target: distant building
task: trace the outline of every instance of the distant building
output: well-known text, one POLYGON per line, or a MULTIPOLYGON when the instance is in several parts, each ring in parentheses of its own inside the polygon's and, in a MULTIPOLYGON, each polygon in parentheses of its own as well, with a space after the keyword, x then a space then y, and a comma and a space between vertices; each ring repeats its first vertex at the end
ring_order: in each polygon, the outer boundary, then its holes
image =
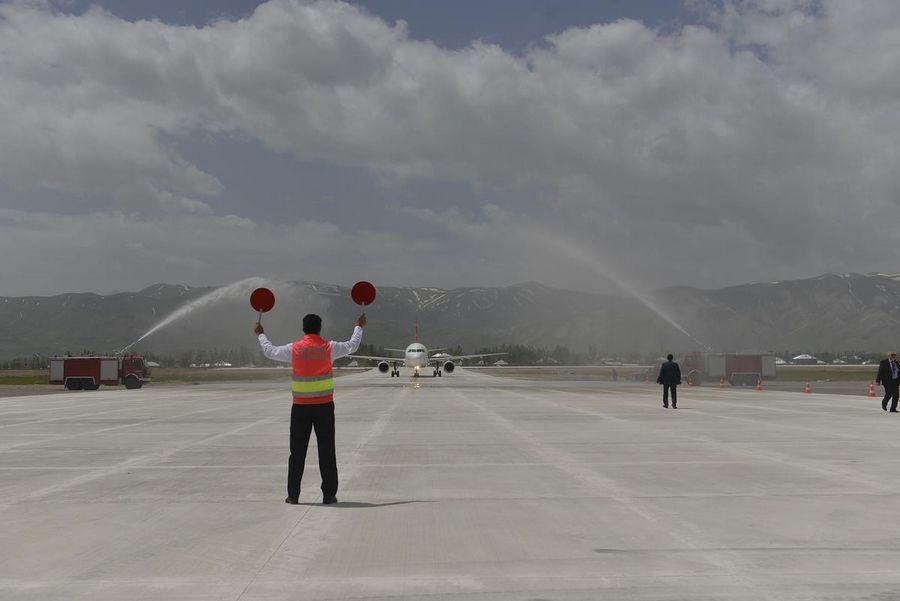
POLYGON ((818 359, 810 354, 802 354, 792 358, 792 363, 795 365, 814 365, 818 364, 818 359))

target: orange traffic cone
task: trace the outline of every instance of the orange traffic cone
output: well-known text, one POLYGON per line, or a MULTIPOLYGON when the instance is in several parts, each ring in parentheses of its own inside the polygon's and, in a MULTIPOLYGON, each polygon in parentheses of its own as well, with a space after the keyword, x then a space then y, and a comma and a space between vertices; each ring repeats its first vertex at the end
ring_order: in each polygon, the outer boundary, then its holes
POLYGON ((806 381, 806 386, 804 392, 804 393, 808 394, 812 393, 811 387, 809 381, 806 381))
POLYGON ((723 388, 725 387, 724 378, 720 378, 719 387, 719 388, 723 388))
POLYGON ((870 384, 868 393, 868 397, 871 398, 876 398, 874 382, 873 380, 870 384))
POLYGON ((757 383, 756 390, 758 391, 762 391, 763 389, 762 382, 761 378, 759 378, 757 383))

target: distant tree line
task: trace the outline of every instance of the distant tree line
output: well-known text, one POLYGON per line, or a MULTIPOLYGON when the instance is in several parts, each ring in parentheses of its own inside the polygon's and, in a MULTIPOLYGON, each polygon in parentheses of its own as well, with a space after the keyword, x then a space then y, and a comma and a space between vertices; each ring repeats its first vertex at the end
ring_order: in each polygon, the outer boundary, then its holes
MULTIPOLYGON (((488 347, 465 348, 460 345, 441 351, 453 356, 503 353, 502 356, 484 357, 485 364, 492 364, 500 360, 512 365, 592 365, 604 363, 608 361, 638 364, 655 363, 661 353, 605 353, 592 346, 583 352, 573 351, 566 346, 558 345, 548 348, 516 344, 508 344, 488 347)), ((393 355, 376 344, 363 344, 356 354, 375 356, 393 355)), ((464 365, 474 365, 480 362, 477 358, 464 360, 464 365)), ((359 360, 359 365, 374 365, 374 361, 359 360)), ((341 364, 349 363, 351 359, 341 360, 341 364)), ((393 353, 399 357, 399 353, 393 353)))
MULTIPOLYGON (((668 351, 678 355, 677 350, 662 349, 657 352, 646 353, 630 352, 606 352, 592 344, 584 351, 574 351, 562 345, 546 348, 528 345, 510 344, 470 349, 459 346, 448 348, 445 352, 452 355, 504 353, 503 356, 485 357, 485 363, 492 364, 501 359, 511 365, 595 365, 613 362, 630 364, 651 365, 658 362, 668 351)), ((217 363, 227 363, 237 367, 255 366, 260 367, 272 367, 280 364, 265 358, 259 348, 243 346, 229 349, 193 349, 170 353, 159 353, 135 349, 134 352, 164 367, 213 366, 217 363)), ((885 356, 883 352, 858 351, 811 351, 807 349, 774 351, 776 356, 790 362, 793 357, 805 353, 830 364, 837 360, 851 364, 876 363, 885 356)), ((29 356, 21 356, 0 360, 0 369, 48 369, 50 356, 35 353, 29 356)), ((388 356, 401 354, 387 352, 380 345, 366 343, 361 345, 356 354, 374 356, 388 356)), ((68 354, 82 356, 114 354, 83 349, 68 354)), ((339 366, 345 366, 354 360, 345 356, 334 363, 339 366)), ((373 366, 376 361, 358 360, 359 366, 373 366)), ((472 365, 478 363, 478 358, 466 360, 463 364, 472 365)))
POLYGON ((49 369, 49 358, 39 354, 35 354, 29 357, 17 357, 10 359, 0 361, 0 369, 49 369))

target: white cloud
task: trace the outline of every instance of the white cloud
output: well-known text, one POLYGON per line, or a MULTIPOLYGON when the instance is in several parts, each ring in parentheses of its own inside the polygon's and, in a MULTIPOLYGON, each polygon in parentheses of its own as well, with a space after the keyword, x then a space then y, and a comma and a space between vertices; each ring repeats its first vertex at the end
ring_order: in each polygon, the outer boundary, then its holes
MULTIPOLYGON (((0 5, 0 112, 0 182, 18 190, 52 189, 69 195, 74 206, 84 197, 109 198, 109 214, 73 218, 41 214, 25 225, 54 235, 26 237, 4 227, 1 245, 25 258, 86 247, 99 257, 105 248, 122 249, 168 276, 174 256, 192 257, 183 280, 196 284, 201 266, 215 283, 251 275, 263 259, 286 271, 292 265, 268 244, 294 242, 308 253, 296 276, 345 281, 373 258, 413 277, 433 273, 403 264, 402 248, 417 247, 417 255, 456 263, 457 275, 432 275, 429 284, 482 283, 536 279, 566 285, 552 261, 504 240, 515 232, 491 218, 491 208, 480 223, 442 206, 421 215, 470 247, 449 249, 413 232, 386 230, 355 234, 344 225, 304 222, 287 227, 265 224, 266 202, 253 207, 261 223, 216 214, 214 198, 222 192, 221 174, 207 173, 178 154, 170 142, 199 132, 235 134, 260 140, 269 148, 306 161, 368 169, 401 185, 408 179, 461 180, 480 190, 542 188, 544 202, 503 208, 577 238, 646 285, 680 283, 709 285, 846 270, 897 270, 891 259, 899 237, 883 224, 897 212, 896 133, 900 124, 900 51, 900 4, 889 0, 863 2, 792 0, 727 1, 708 11, 711 25, 662 33, 630 19, 560 32, 520 57, 481 42, 453 52, 409 37, 405 24, 390 25, 350 5, 329 1, 273 0, 242 21, 218 21, 200 29, 155 22, 129 23, 97 9, 77 17, 21 4, 0 5), (91 223, 103 223, 128 234, 108 235, 91 223)), ((29 261, 15 260, 23 290, 79 288, 64 278, 27 274, 29 261)), ((2 221, 28 221, 28 215, 8 211, 2 221)), ((91 288, 98 275, 83 278, 91 288)))

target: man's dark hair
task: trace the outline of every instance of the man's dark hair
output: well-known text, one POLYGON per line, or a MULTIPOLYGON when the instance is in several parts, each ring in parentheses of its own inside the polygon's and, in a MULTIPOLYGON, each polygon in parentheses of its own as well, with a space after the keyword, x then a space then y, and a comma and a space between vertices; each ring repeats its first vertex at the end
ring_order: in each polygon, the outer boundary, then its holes
POLYGON ((673 356, 672 354, 668 354, 667 356, 667 360, 671 361, 673 360, 673 356))
POLYGON ((302 329, 304 334, 319 334, 321 331, 322 321, 320 316, 313 314, 308 314, 303 317, 302 324, 302 329))

